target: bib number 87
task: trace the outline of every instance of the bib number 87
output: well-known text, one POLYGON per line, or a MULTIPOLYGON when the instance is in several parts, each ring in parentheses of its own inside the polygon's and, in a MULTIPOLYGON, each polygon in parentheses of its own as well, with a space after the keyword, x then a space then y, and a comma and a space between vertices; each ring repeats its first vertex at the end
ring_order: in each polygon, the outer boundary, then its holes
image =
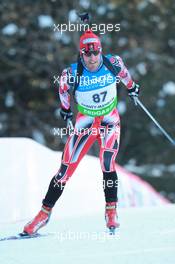
POLYGON ((93 100, 95 103, 104 102, 107 94, 107 91, 103 91, 105 92, 102 92, 98 94, 97 93, 92 96, 93 98, 93 100))

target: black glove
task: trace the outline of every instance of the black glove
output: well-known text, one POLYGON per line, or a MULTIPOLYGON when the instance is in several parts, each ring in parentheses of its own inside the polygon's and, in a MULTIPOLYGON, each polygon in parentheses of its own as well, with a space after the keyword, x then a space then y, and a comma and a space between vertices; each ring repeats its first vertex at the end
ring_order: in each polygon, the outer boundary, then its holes
POLYGON ((72 109, 67 109, 69 110, 61 108, 60 111, 60 115, 65 122, 67 119, 71 119, 72 121, 73 115, 73 114, 71 110, 72 109))
POLYGON ((140 86, 138 84, 134 83, 132 88, 130 89, 128 89, 128 94, 133 100, 133 97, 138 97, 139 96, 140 86))

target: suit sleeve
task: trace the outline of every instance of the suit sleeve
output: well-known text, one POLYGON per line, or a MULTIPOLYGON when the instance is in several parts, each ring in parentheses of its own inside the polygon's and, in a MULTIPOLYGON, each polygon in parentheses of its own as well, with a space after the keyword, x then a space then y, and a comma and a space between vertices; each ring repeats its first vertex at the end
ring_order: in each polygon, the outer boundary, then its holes
POLYGON ((121 81, 127 88, 127 89, 131 89, 134 85, 135 84, 126 66, 125 66, 123 61, 121 57, 117 56, 113 56, 112 59, 114 60, 110 61, 113 63, 114 67, 115 65, 120 67, 121 69, 118 75, 121 81))
POLYGON ((70 89, 71 85, 70 84, 71 72, 70 68, 68 68, 63 70, 61 75, 59 87, 59 95, 61 103, 61 108, 68 110, 70 109, 70 89))

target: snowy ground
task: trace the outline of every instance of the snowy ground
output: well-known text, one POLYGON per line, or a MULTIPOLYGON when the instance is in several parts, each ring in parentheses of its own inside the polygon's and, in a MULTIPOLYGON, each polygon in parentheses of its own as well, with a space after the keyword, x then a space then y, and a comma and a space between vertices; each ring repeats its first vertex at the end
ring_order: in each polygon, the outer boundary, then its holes
MULTIPOLYGON (((1 166, 0 177, 0 223, 5 222, 12 222, 33 217, 41 206, 41 202, 44 197, 51 179, 56 173, 60 165, 61 157, 62 152, 57 152, 45 147, 30 139, 24 138, 0 138, 0 162, 1 166)), ((102 174, 99 159, 91 156, 86 155, 82 161, 74 174, 69 181, 60 200, 56 206, 63 216, 73 217, 79 215, 84 215, 88 213, 97 213, 103 210, 104 206, 104 197, 102 185, 102 174)), ((143 181, 138 177, 128 172, 118 165, 115 165, 119 179, 118 198, 119 196, 119 207, 129 207, 134 206, 138 207, 154 205, 155 206, 165 204, 166 201, 156 193, 150 185, 143 181)))
MULTIPOLYGON (((104 196, 102 188, 100 163, 98 159, 88 156, 86 156, 73 176, 66 187, 63 195, 54 208, 50 222, 46 227, 41 230, 41 233, 50 235, 44 237, 27 240, 9 241, 0 241, 0 264, 53 264, 57 263, 66 264, 112 264, 116 263, 123 264, 175 264, 175 205, 168 204, 166 200, 161 198, 149 185, 141 180, 136 176, 116 165, 116 168, 120 179, 119 184, 119 218, 121 226, 116 236, 112 237, 105 233, 104 208, 104 196)), ((14 235, 22 231, 24 224, 34 216, 40 208, 42 199, 48 187, 48 183, 58 169, 61 157, 61 153, 55 152, 29 139, 21 138, 0 138, 0 162, 1 166, 0 183, 0 238, 7 236, 14 235)))
MULTIPOLYGON (((51 219, 50 223, 40 233, 50 233, 50 236, 28 240, 14 241, 8 241, 0 242, 0 262, 4 264, 46 264, 50 263, 75 264, 87 264, 91 263, 104 264, 111 264, 116 263, 125 264, 173 264, 175 261, 175 205, 168 205, 166 206, 141 208, 119 209, 121 227, 116 236, 112 237, 108 235, 104 232, 104 222, 103 213, 96 215, 95 214, 84 217, 74 218, 51 219)), ((25 222, 20 222, 12 224, 0 224, 1 236, 14 234, 20 230, 25 222)))

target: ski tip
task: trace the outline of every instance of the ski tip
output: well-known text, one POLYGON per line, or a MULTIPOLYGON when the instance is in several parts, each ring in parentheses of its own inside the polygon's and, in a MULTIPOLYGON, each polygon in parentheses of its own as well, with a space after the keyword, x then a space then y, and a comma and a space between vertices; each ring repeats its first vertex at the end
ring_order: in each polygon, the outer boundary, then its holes
POLYGON ((39 233, 29 234, 28 233, 24 231, 24 232, 19 233, 18 236, 22 238, 33 238, 41 236, 39 233))
POLYGON ((4 237, 0 237, 0 241, 15 240, 20 240, 33 238, 44 237, 50 235, 49 233, 45 234, 36 233, 32 234, 29 234, 25 232, 22 232, 16 235, 8 236, 4 237))
POLYGON ((30 235, 26 232, 22 232, 18 234, 18 235, 22 237, 27 236, 28 236, 30 235))

